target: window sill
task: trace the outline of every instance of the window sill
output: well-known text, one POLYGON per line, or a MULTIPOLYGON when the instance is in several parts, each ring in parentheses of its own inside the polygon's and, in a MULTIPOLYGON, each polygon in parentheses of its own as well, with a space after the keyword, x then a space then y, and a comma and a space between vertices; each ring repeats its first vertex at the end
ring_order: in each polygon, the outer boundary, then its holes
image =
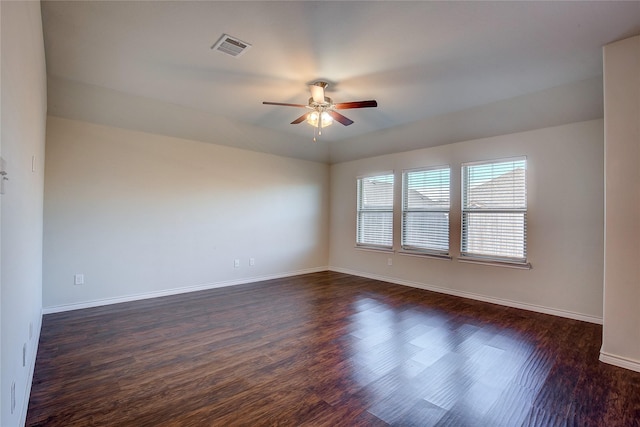
POLYGON ((361 246, 355 245, 355 249, 364 251, 375 252, 391 253, 395 253, 395 251, 391 248, 381 248, 375 247, 361 246))
POLYGON ((477 264, 517 269, 528 270, 532 269, 531 263, 522 263, 502 261, 489 260, 481 258, 464 257, 460 257, 456 260, 463 263, 477 264))
POLYGON ((450 255, 438 254, 427 253, 416 251, 399 250, 401 251, 396 252, 400 255, 406 256, 410 256, 422 258, 428 258, 444 260, 452 260, 452 257, 450 255))

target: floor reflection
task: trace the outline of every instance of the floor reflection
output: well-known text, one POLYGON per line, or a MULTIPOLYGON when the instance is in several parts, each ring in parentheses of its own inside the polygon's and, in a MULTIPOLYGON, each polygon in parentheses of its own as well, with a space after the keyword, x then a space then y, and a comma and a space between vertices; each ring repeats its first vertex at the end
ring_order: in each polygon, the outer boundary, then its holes
POLYGON ((548 376, 553 363, 536 353, 536 343, 528 337, 510 330, 437 309, 422 310, 404 307, 397 308, 372 298, 360 298, 353 303, 354 312, 349 319, 348 333, 354 379, 363 387, 372 403, 369 412, 390 424, 422 414, 422 423, 464 425, 520 425, 531 409, 540 388, 548 376))

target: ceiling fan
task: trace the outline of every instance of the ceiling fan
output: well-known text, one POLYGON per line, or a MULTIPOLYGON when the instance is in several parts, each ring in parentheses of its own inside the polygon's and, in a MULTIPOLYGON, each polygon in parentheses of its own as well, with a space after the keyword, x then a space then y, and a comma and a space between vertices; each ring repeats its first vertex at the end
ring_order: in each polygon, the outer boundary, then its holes
MULTIPOLYGON (((325 96, 325 89, 329 84, 323 81, 319 81, 309 85, 311 96, 308 101, 308 105, 298 104, 272 102, 264 101, 263 104, 270 105, 287 106, 305 108, 311 110, 294 120, 291 124, 298 124, 305 121, 319 131, 317 135, 321 135, 321 129, 332 124, 334 120, 345 126, 352 125, 353 121, 336 111, 336 110, 347 109, 377 107, 377 101, 373 100, 338 103, 334 103, 332 99, 325 96)), ((314 135, 314 141, 316 140, 314 135)))

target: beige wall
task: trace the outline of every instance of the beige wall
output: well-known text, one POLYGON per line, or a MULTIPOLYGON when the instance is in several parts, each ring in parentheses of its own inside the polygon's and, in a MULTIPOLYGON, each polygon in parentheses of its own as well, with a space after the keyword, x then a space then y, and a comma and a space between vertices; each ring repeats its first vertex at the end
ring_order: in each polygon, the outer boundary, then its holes
POLYGON ((49 116, 47 130, 47 153, 45 194, 43 303, 46 312, 243 282, 326 268, 328 256, 328 165, 281 157, 217 145, 115 128, 49 116), (74 274, 84 274, 85 285, 74 286, 74 274), (234 268, 234 259, 240 259, 240 268, 234 268), (249 266, 250 257, 255 259, 255 266, 249 266))
POLYGON ((1 127, 1 153, 6 162, 7 180, 5 194, 1 196, 1 293, 0 297, 1 315, 1 366, 0 397, 1 413, 0 426, 22 425, 25 419, 41 320, 42 296, 42 235, 45 128, 46 118, 46 73, 41 19, 39 2, 3 2, 1 4, 1 102, 2 106, 1 127), (11 408, 11 383, 15 383, 15 410, 11 408), (23 366, 23 345, 26 350, 25 362, 23 366))
POLYGON ((604 324, 601 360, 640 372, 640 166, 640 36, 628 39, 605 46, 604 53, 605 135, 605 180, 606 194, 604 302, 604 324))
MULTIPOLYGON (((334 269, 474 298, 600 323, 602 314, 603 240, 603 126, 602 119, 388 155, 333 165, 331 169, 331 216, 330 267, 334 269), (356 231, 356 176, 391 170, 396 174, 396 206, 400 206, 401 170, 433 165, 450 165, 452 172, 451 189, 452 208, 450 237, 453 260, 445 260, 359 250, 354 247, 356 231), (510 157, 527 155, 528 165, 528 256, 533 268, 528 270, 462 263, 456 260, 460 245, 460 166, 462 162, 510 157), (392 258, 392 266, 387 265, 387 258, 392 258)), ((395 250, 400 246, 400 211, 395 209, 395 250)), ((388 143, 393 145, 393 135, 387 135, 388 143)))

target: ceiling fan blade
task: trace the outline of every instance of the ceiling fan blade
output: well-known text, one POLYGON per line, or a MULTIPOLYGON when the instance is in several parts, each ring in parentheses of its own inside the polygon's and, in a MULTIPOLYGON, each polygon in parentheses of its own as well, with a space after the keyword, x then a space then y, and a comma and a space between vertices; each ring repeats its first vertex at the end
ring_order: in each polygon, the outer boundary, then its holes
POLYGON ((341 114, 335 111, 331 110, 327 110, 327 112, 332 118, 340 123, 345 126, 348 126, 355 122, 353 122, 353 121, 341 114))
POLYGON ((292 122, 290 123, 293 124, 298 124, 306 120, 308 116, 309 113, 305 113, 305 114, 299 117, 292 122))
POLYGON ((324 86, 314 84, 310 85, 309 86, 313 101, 317 103, 325 103, 324 86))
POLYGON ((366 101, 359 101, 339 103, 335 104, 334 108, 339 109, 345 109, 364 108, 377 107, 377 101, 375 100, 368 100, 366 101))
POLYGON ((263 104, 268 105, 287 106, 296 107, 300 107, 305 108, 308 106, 301 104, 283 103, 274 102, 270 102, 264 101, 263 104))

